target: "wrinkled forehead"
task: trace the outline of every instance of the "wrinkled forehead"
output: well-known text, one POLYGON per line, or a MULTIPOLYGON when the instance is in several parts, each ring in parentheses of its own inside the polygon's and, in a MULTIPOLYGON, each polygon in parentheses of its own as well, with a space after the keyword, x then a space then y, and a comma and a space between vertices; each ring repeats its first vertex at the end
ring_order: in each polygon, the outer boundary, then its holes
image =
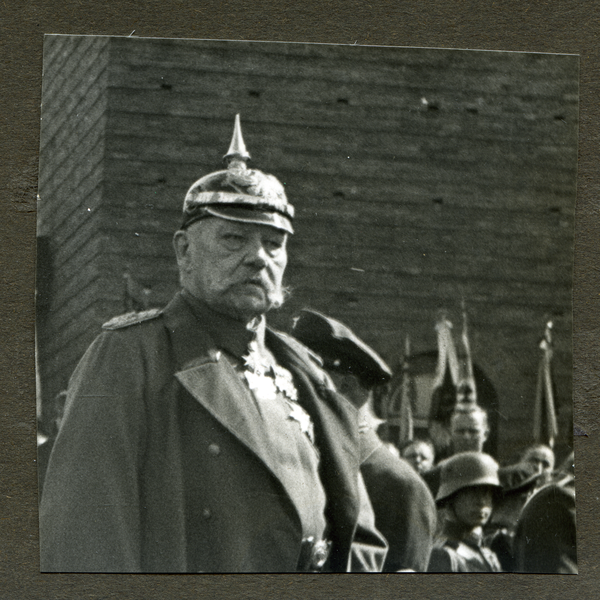
POLYGON ((220 235, 228 233, 232 233, 242 235, 258 235, 262 237, 267 237, 271 239, 287 240, 288 234, 280 229, 268 225, 227 219, 215 216, 212 216, 195 222, 189 225, 187 229, 192 235, 202 235, 207 234, 220 235))

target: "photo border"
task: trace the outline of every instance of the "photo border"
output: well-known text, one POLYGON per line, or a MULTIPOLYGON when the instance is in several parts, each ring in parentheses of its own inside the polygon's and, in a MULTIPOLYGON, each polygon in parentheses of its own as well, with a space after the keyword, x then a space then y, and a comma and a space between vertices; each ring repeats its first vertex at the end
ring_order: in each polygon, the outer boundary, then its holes
POLYGON ((271 4, 206 2, 199 8, 194 2, 171 0, 150 4, 142 10, 131 5, 69 4, 58 6, 49 0, 34 0, 26 6, 5 7, 4 59, 0 72, 6 84, 0 97, 7 132, 0 143, 0 180, 4 190, 0 222, 4 287, 0 299, 5 347, 0 363, 0 387, 3 391, 3 439, 1 443, 3 493, 1 499, 3 541, 0 582, 4 597, 43 598, 255 598, 431 598, 524 597, 592 597, 600 587, 600 573, 593 567, 600 540, 600 532, 594 518, 600 487, 594 476, 600 444, 597 412, 598 388, 595 371, 599 352, 597 307, 600 278, 597 268, 597 245, 600 234, 594 195, 600 184, 598 140, 600 115, 593 75, 600 69, 597 35, 600 7, 568 0, 540 4, 537 9, 513 0, 500 3, 457 3, 453 0, 402 3, 310 2, 294 7, 277 1, 271 4), (35 262, 35 195, 37 188, 42 41, 44 33, 235 39, 463 48, 580 54, 580 132, 578 194, 576 216, 574 295, 574 423, 586 434, 575 437, 577 488, 579 575, 458 575, 450 578, 439 575, 205 575, 201 581, 195 575, 40 575, 37 533, 37 483, 35 461, 34 290, 35 262))

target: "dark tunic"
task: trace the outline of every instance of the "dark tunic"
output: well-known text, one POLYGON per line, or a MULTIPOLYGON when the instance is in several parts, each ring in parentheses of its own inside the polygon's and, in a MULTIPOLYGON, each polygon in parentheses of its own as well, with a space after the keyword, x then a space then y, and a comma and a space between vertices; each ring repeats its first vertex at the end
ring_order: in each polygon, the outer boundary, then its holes
POLYGON ((501 567, 497 557, 492 550, 483 545, 481 530, 466 532, 460 525, 448 519, 444 524, 442 533, 434 544, 428 569, 429 572, 501 572, 501 567))
POLYGON ((393 455, 384 445, 372 429, 362 429, 361 434, 361 470, 369 496, 373 506, 376 527, 388 541, 389 549, 384 566, 384 572, 393 572, 402 570, 427 571, 436 525, 436 508, 434 500, 425 483, 407 462, 393 455))
POLYGON ((543 487, 531 497, 521 513, 515 534, 514 545, 517 571, 529 573, 555 573, 562 574, 577 573, 575 493, 573 476, 568 476, 563 481, 550 483, 543 487))
MULTIPOLYGON (((64 420, 50 459, 40 507, 41 571, 138 572, 255 572, 296 571, 307 528, 320 527, 307 516, 305 489, 284 473, 264 418, 258 417, 255 399, 230 362, 208 332, 207 328, 179 294, 157 317, 103 332, 90 347, 71 378, 64 420)), ((328 569, 345 572, 350 564, 363 569, 381 567, 386 546, 373 526, 372 510, 361 494, 356 411, 346 400, 327 388, 326 377, 299 342, 267 329, 265 343, 279 364, 291 372, 301 405, 312 417, 320 456, 319 473, 327 504, 324 516, 332 546, 328 569)))

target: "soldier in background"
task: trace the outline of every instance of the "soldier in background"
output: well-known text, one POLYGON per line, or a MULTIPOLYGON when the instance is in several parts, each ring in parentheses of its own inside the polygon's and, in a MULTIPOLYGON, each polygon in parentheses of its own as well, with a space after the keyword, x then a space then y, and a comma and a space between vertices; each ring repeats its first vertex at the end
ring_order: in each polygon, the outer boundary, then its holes
POLYGON ((310 352, 296 340, 267 327, 265 315, 284 301, 283 277, 294 212, 278 179, 247 167, 248 155, 237 119, 225 169, 205 176, 192 185, 184 199, 182 227, 175 233, 174 242, 182 289, 164 309, 124 315, 108 322, 81 360, 70 381, 63 423, 52 452, 40 506, 41 571, 90 572, 300 572, 380 570, 387 546, 373 525, 373 514, 360 473, 356 410, 340 395, 310 352))
POLYGON ((436 511, 433 499, 426 485, 408 463, 392 453, 376 434, 376 426, 382 422, 375 417, 372 408, 373 393, 375 388, 385 384, 391 377, 391 370, 379 355, 341 322, 311 310, 304 310, 295 321, 293 332, 294 336, 320 355, 337 388, 360 410, 360 454, 361 470, 374 511, 376 526, 388 541, 389 549, 384 568, 384 572, 407 571, 426 571, 430 555, 432 540, 436 525, 436 511))
POLYGON ((435 463, 435 450, 433 445, 429 440, 415 439, 404 446, 401 452, 401 456, 412 466, 419 475, 422 475, 432 469, 435 463))
POLYGON ((466 452, 482 452, 485 443, 489 435, 488 417, 486 411, 477 405, 470 403, 457 403, 450 420, 450 435, 453 453, 466 452))
POLYGON ((542 444, 534 444, 536 445, 529 446, 523 453, 521 461, 531 465, 538 470, 541 476, 538 481, 538 488, 551 481, 555 465, 555 456, 553 451, 549 446, 542 444))
POLYGON ((537 467, 528 463, 519 463, 499 469, 499 479, 502 489, 497 499, 491 519, 484 528, 486 543, 497 555, 504 572, 513 572, 516 568, 514 552, 514 540, 516 528, 524 505, 534 492, 538 482, 542 477, 537 467))
MULTIPOLYGON (((450 438, 452 455, 462 452, 481 452, 489 434, 487 412, 478 405, 471 403, 460 403, 455 406, 450 418, 450 438)), ((422 474, 433 495, 437 495, 440 486, 441 466, 443 461, 433 468, 422 474)))
POLYGON ((502 570, 496 554, 484 545, 483 528, 491 517, 494 497, 500 488, 498 476, 498 466, 494 459, 488 455, 480 452, 465 452, 454 455, 441 463, 440 487, 436 499, 439 509, 445 513, 441 534, 436 539, 432 552, 428 571, 433 572, 498 572, 502 570))

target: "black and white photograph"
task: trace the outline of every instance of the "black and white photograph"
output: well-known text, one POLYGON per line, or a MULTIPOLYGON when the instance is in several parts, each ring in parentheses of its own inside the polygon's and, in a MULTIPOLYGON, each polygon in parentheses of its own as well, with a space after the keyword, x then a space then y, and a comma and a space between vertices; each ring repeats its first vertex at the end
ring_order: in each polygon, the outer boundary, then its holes
POLYGON ((47 34, 44 41, 37 219, 36 317, 37 458, 39 493, 40 570, 44 573, 577 573, 573 431, 573 263, 579 115, 579 59, 578 55, 405 47, 47 34))

